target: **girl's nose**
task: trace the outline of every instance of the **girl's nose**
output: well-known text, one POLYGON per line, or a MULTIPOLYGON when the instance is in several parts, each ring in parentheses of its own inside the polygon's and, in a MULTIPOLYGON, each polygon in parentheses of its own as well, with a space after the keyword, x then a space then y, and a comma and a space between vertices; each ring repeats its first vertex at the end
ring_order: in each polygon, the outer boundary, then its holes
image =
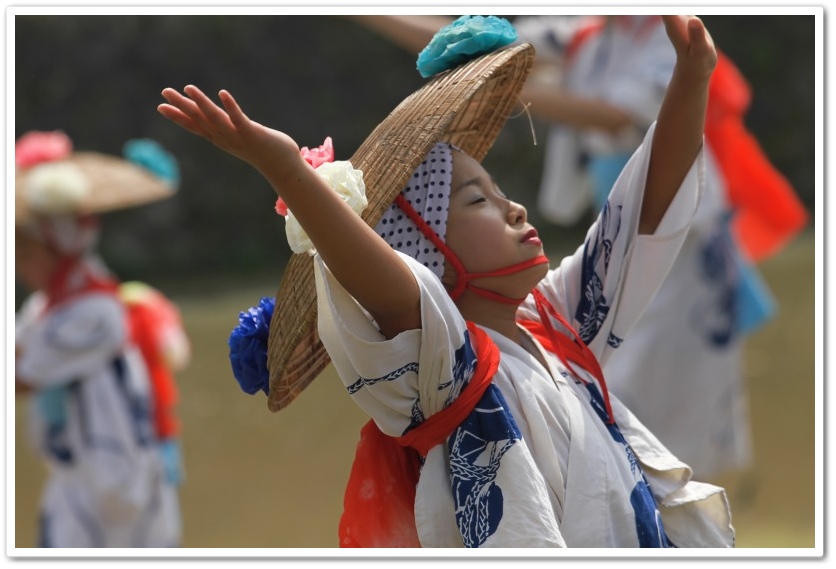
POLYGON ((510 225, 518 225, 524 223, 527 219, 527 212, 526 208, 522 205, 515 202, 509 200, 509 210, 508 214, 510 225))

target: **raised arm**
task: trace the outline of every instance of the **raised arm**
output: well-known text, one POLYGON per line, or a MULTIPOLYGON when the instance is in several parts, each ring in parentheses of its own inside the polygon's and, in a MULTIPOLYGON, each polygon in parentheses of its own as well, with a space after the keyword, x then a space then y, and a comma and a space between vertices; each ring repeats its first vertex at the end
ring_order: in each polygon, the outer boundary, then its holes
POLYGON ((192 133, 205 138, 223 150, 250 164, 264 176, 293 212, 330 270, 351 295, 371 314, 386 337, 391 338, 403 331, 420 327, 419 289, 414 277, 405 263, 319 176, 301 156, 297 143, 285 134, 250 120, 227 91, 218 93, 223 107, 219 107, 195 86, 187 86, 182 94, 171 88, 161 92, 167 103, 159 105, 158 110, 162 115, 192 133))
POLYGON ((677 61, 659 113, 652 143, 649 168, 639 225, 639 233, 653 233, 658 225, 702 147, 709 83, 717 58, 712 38, 699 18, 692 16, 668 16, 662 16, 669 37, 677 55, 677 61))
POLYGON ((550 122, 562 123, 578 129, 597 129, 616 134, 633 123, 632 117, 624 110, 605 101, 575 94, 554 84, 533 79, 529 79, 525 84, 520 94, 520 98, 531 105, 530 109, 539 117, 550 122))
POLYGON ((374 31, 394 44, 417 56, 441 28, 451 23, 455 18, 447 16, 423 15, 352 15, 347 18, 374 31))

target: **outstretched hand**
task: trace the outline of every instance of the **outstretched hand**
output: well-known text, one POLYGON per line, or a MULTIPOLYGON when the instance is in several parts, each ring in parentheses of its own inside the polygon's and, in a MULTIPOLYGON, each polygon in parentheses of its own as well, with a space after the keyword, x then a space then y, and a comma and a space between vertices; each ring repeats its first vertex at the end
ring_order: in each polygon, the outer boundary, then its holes
POLYGON ((183 89, 183 94, 171 88, 164 89, 161 94, 168 102, 159 105, 158 110, 163 116, 190 132, 208 140, 224 151, 248 163, 265 175, 272 174, 281 176, 282 168, 288 169, 298 163, 300 154, 298 144, 284 133, 271 129, 251 120, 246 116, 230 93, 225 90, 220 91, 219 96, 223 108, 219 107, 197 87, 190 85, 183 89))
POLYGON ((713 40, 700 18, 695 16, 679 15, 663 15, 662 17, 669 38, 677 54, 679 66, 690 73, 697 79, 704 79, 710 76, 716 66, 717 55, 713 40))

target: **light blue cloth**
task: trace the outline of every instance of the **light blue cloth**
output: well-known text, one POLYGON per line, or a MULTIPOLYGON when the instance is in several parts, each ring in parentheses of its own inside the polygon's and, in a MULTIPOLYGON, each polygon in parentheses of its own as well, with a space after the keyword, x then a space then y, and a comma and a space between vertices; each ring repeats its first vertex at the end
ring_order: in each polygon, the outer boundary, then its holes
POLYGON ((632 155, 632 152, 625 152, 616 154, 592 156, 588 163, 587 170, 589 174, 591 182, 594 204, 596 211, 600 211, 607 199, 618 177, 632 155))
POLYGON ((166 439, 159 442, 158 448, 162 461, 165 478, 168 483, 179 487, 183 482, 185 477, 184 473, 180 443, 178 439, 166 439))
POLYGON ((63 385, 41 389, 36 396, 36 403, 38 412, 49 427, 59 429, 63 428, 66 422, 66 400, 68 392, 68 386, 63 385))
POLYGON ((776 315, 777 309, 777 304, 766 283, 755 265, 743 258, 736 249, 735 258, 739 273, 739 278, 737 290, 737 308, 736 321, 739 334, 751 334, 776 315))

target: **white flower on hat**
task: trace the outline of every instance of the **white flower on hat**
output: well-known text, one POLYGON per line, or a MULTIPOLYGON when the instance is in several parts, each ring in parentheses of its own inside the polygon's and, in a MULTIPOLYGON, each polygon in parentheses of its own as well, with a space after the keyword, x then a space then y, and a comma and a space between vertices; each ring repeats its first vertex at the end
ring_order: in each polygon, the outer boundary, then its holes
POLYGON ((62 214, 77 211, 89 194, 90 190, 90 183, 85 174, 74 164, 67 162, 48 162, 36 166, 31 169, 24 188, 23 197, 31 210, 37 214, 48 215, 62 214))
MULTIPOLYGON (((315 170, 328 184, 357 214, 361 214, 368 204, 365 192, 365 187, 362 171, 354 168, 349 161, 322 162, 315 170)), ((289 244, 294 253, 306 252, 310 255, 314 255, 316 251, 311 241, 291 211, 287 211, 286 219, 286 233, 289 244)))

